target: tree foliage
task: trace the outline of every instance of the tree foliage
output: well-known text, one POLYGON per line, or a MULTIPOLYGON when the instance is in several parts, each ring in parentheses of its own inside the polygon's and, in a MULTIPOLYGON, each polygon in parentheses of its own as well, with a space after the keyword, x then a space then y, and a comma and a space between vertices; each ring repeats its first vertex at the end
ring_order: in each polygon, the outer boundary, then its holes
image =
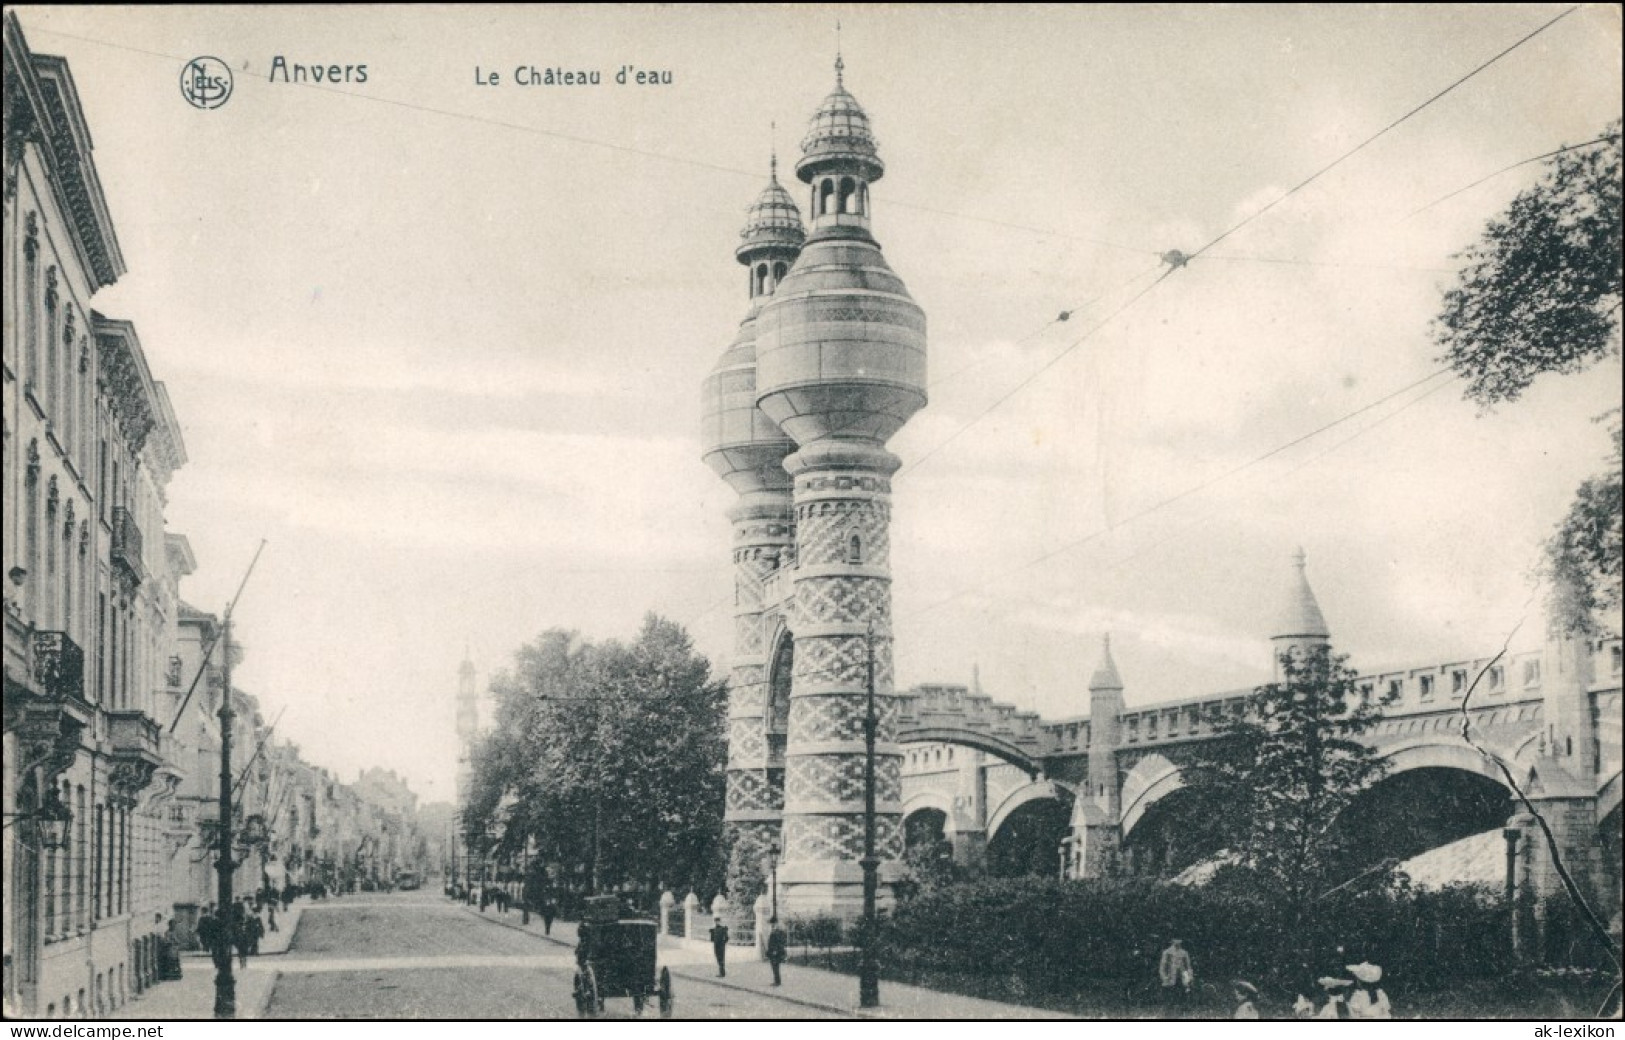
POLYGON ((725 759, 725 690, 681 626, 651 614, 633 643, 590 643, 571 631, 549 630, 518 652, 513 669, 494 676, 491 686, 497 705, 494 730, 476 748, 468 818, 477 830, 502 831, 501 850, 510 857, 534 837, 544 861, 556 863, 559 882, 602 891, 625 884, 649 891, 665 887, 715 888, 720 871, 725 759))
POLYGON ((1546 568, 1555 594, 1551 612, 1552 625, 1560 632, 1596 633, 1600 616, 1618 617, 1621 606, 1622 564, 1622 518, 1625 514, 1625 496, 1622 492, 1622 477, 1625 473, 1625 432, 1617 409, 1604 418, 1611 419, 1610 439, 1613 450, 1606 469, 1582 483, 1568 512, 1546 545, 1546 568))
MULTIPOLYGON (((1482 239, 1459 256, 1466 263, 1456 286, 1447 292, 1432 332, 1446 362, 1468 381, 1467 396, 1485 408, 1517 399, 1542 373, 1575 373, 1620 352, 1620 312, 1622 293, 1621 124, 1615 120, 1598 146, 1565 152, 1551 159, 1542 182, 1517 196, 1503 215, 1488 222, 1482 239)), ((1622 536, 1620 425, 1617 409, 1611 416, 1613 455, 1608 469, 1586 481, 1546 547, 1544 569, 1554 591, 1548 611, 1552 626, 1561 632, 1594 633, 1600 615, 1617 614, 1621 601, 1622 536)))
POLYGON ((1325 645, 1281 655, 1281 680, 1255 689, 1247 698, 1245 712, 1223 718, 1218 739, 1206 749, 1195 749, 1199 759, 1184 771, 1192 784, 1207 788, 1199 803, 1221 816, 1216 825, 1240 863, 1268 880, 1289 907, 1303 908, 1345 879, 1338 875, 1347 861, 1347 836, 1337 825, 1339 816, 1366 790, 1385 776, 1385 762, 1359 738, 1380 720, 1380 707, 1362 694, 1358 675, 1325 645))
POLYGON ((1621 302, 1621 155, 1619 121, 1607 128, 1612 138, 1596 146, 1562 153, 1551 160, 1542 182, 1518 195, 1503 215, 1488 221, 1482 239, 1457 256, 1465 263, 1457 285, 1446 293, 1432 332, 1446 362, 1468 380, 1467 397, 1486 407, 1517 399, 1543 372, 1574 373, 1620 351, 1618 314, 1621 302))

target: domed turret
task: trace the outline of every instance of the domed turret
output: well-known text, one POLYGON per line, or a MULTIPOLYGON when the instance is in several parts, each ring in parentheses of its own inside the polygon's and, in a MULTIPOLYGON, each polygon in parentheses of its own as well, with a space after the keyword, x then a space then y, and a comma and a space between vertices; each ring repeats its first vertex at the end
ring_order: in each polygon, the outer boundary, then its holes
POLYGON ((769 183, 748 210, 735 258, 749 270, 750 309, 734 340, 702 386, 702 441, 704 461, 740 494, 764 490, 788 490, 790 480, 780 463, 795 445, 756 405, 756 322, 761 300, 771 295, 797 257, 806 234, 793 200, 776 179, 776 155, 772 161, 769 183))
POLYGON ((770 169, 770 181, 747 211, 746 222, 741 234, 741 243, 736 250, 736 255, 742 264, 752 265, 766 259, 782 259, 787 252, 791 263, 800 250, 806 237, 800 213, 788 191, 783 188, 776 178, 777 160, 774 155, 770 169))
POLYGON ((870 231, 868 184, 884 172, 866 114, 841 83, 838 59, 836 87, 814 115, 797 168, 798 177, 811 186, 812 230, 791 270, 762 309, 757 334, 759 407, 803 447, 822 439, 862 440, 882 445, 926 402, 926 326, 924 314, 887 264, 870 231))
POLYGON ((802 141, 803 156, 797 166, 798 177, 806 183, 813 183, 815 177, 833 161, 864 168, 867 181, 878 180, 883 175, 884 165, 878 155, 878 146, 865 111, 853 96, 844 89, 843 74, 844 64, 838 56, 836 63, 837 83, 835 89, 826 97, 813 117, 807 134, 802 141))

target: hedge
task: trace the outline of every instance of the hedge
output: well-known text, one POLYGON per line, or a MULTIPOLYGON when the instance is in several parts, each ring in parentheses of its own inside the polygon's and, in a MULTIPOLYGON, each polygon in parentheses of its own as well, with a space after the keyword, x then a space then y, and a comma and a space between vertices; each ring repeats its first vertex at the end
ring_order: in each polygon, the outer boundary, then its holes
POLYGON ((1402 886, 1323 899, 1296 923, 1277 899, 1242 877, 1198 888, 1147 879, 1060 880, 1028 877, 963 883, 931 890, 899 904, 882 929, 886 956, 901 965, 934 971, 1007 974, 1035 992, 1062 993, 1100 980, 1154 981, 1161 951, 1172 937, 1182 938, 1200 979, 1221 985, 1239 976, 1283 990, 1312 990, 1313 978, 1365 959, 1384 966, 1388 979, 1401 988, 1428 988, 1450 980, 1496 977, 1510 969, 1507 914, 1492 891, 1467 886, 1420 892, 1402 886))

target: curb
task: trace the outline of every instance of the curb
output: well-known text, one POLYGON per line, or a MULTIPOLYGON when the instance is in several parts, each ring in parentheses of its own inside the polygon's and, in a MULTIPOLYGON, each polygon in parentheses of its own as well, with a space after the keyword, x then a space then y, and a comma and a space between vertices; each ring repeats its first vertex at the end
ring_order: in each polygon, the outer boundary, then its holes
MULTIPOLYGON (((731 983, 721 978, 715 979, 671 968, 672 975, 738 992, 749 993, 783 1001, 790 1004, 866 1019, 882 1019, 886 1016, 866 1013, 858 1009, 840 1006, 759 990, 752 987, 731 983)), ((523 925, 506 922, 497 917, 490 917, 465 904, 462 908, 480 918, 495 924, 525 933, 568 948, 574 948, 573 944, 547 935, 538 935, 523 925)))

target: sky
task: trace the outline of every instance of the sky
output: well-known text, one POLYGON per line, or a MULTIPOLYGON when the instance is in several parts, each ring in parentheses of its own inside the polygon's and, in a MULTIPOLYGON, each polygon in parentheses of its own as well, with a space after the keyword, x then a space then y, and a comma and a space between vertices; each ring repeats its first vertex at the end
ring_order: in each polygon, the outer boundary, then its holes
POLYGON ((103 314, 132 320, 178 414, 190 460, 169 487, 168 528, 191 539, 200 567, 181 587, 192 605, 223 609, 262 537, 268 543, 236 614, 246 656, 236 675, 311 760, 349 777, 371 765, 399 770, 426 801, 453 796, 456 669, 467 648, 483 685, 525 641, 558 626, 594 639, 631 638, 648 610, 681 622, 720 669, 731 647, 730 491, 699 459, 699 386, 747 312, 746 280, 731 254, 774 147, 790 170, 808 119, 832 86, 838 22, 846 85, 870 114, 887 172, 873 190, 874 232, 929 321, 930 403, 888 445, 905 463, 894 484, 893 581, 898 683, 980 681, 991 695, 1056 718, 1088 711, 1087 680, 1108 631, 1130 705, 1248 686, 1269 678, 1268 641, 1299 545, 1337 645, 1363 670, 1488 655, 1520 624, 1514 645, 1538 646, 1543 623, 1531 578, 1541 545, 1608 447, 1595 417, 1620 403, 1620 363, 1538 381, 1524 399, 1484 415, 1443 375, 1428 330, 1461 250, 1541 169, 1528 164, 1429 205, 1510 164, 1594 137, 1621 112, 1619 8, 1581 6, 1298 191, 1293 187, 1566 10, 1562 5, 950 7, 17 8, 32 49, 69 58, 129 273, 92 302, 103 314), (235 89, 218 109, 192 108, 178 89, 183 64, 205 54, 231 66, 235 89), (364 82, 294 83, 267 79, 279 55, 287 64, 367 66, 364 82), (598 86, 518 86, 517 66, 599 72, 598 86), (1192 251, 1247 221, 1187 267, 1162 265, 1167 250, 1192 251), (671 73, 669 85, 615 84, 621 68, 671 73))

